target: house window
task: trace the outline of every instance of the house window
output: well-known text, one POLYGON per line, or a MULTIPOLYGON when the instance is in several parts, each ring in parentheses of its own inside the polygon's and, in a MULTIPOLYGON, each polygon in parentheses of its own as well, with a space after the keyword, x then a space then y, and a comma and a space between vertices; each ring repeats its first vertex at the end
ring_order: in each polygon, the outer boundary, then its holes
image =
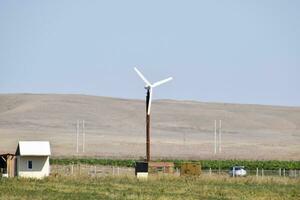
POLYGON ((28 169, 32 169, 32 161, 30 159, 28 162, 28 169))

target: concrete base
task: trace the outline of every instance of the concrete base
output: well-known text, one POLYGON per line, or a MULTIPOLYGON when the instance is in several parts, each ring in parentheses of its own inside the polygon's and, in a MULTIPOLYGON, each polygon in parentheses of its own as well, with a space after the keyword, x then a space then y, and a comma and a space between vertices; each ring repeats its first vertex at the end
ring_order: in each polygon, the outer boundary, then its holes
POLYGON ((140 179, 147 179, 148 177, 148 172, 138 172, 137 174, 137 178, 140 179))

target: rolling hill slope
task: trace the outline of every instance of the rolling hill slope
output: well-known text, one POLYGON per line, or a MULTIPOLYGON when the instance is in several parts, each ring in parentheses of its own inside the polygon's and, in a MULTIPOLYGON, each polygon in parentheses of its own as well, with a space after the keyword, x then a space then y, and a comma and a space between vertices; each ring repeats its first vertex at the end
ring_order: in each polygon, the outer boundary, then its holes
MULTIPOLYGON (((269 159, 300 160, 300 107, 290 107, 210 103, 206 103, 186 101, 159 100, 153 102, 152 113, 152 153, 154 157, 191 158, 197 159, 220 158, 269 159), (222 119, 222 153, 214 155, 214 119, 222 119)), ((145 110, 144 101, 81 95, 32 94, 0 94, 0 152, 14 152, 18 140, 50 140, 52 147, 53 156, 67 156, 76 155, 76 120, 85 120, 86 130, 86 152, 79 155, 82 156, 129 157, 139 158, 145 155, 145 110)), ((80 145, 82 140, 80 135, 80 145)))

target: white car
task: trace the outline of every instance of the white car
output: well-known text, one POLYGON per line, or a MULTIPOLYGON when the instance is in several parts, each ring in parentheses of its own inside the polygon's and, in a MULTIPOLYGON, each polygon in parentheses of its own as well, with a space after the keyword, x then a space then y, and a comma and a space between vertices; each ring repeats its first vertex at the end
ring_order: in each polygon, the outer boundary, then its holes
POLYGON ((245 171, 244 166, 235 166, 231 167, 231 168, 229 172, 230 176, 246 176, 247 174, 246 169, 245 171))

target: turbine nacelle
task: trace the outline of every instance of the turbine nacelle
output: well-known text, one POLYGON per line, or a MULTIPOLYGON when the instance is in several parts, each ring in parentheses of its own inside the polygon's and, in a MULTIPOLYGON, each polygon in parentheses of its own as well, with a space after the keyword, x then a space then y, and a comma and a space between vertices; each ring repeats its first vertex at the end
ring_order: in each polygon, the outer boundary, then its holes
POLYGON ((154 88, 167 82, 171 81, 174 78, 170 77, 169 78, 153 83, 155 84, 151 84, 140 71, 136 68, 133 69, 136 71, 136 72, 140 77, 146 84, 146 86, 144 88, 148 91, 149 91, 150 95, 149 93, 149 102, 147 110, 148 111, 147 114, 150 115, 152 99, 153 88, 154 88))
POLYGON ((150 90, 151 88, 152 87, 147 85, 144 87, 146 90, 150 90))

